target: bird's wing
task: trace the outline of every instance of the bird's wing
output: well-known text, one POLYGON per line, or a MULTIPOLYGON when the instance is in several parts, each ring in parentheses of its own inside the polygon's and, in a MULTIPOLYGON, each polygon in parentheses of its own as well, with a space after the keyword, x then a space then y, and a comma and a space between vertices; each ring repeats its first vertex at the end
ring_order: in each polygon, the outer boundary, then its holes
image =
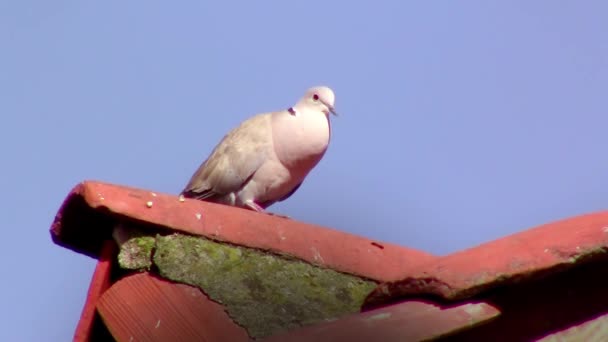
POLYGON ((280 202, 285 200, 295 193, 302 184, 302 182, 298 184, 290 191, 290 192, 281 198, 274 200, 269 200, 261 203, 257 203, 263 208, 266 208, 272 205, 277 202, 280 202))
POLYGON ((192 177, 190 181, 182 192, 184 196, 202 199, 230 193, 239 189, 248 181, 269 156, 272 146, 271 113, 264 113, 255 116, 243 122, 237 127, 228 133, 214 149, 209 157, 199 168, 192 177))

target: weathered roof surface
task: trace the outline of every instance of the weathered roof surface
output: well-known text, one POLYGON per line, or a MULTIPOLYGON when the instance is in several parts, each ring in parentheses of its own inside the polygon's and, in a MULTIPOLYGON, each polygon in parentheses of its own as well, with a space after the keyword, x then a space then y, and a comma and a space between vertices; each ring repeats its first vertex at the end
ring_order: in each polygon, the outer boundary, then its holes
POLYGON ((560 331, 551 334, 537 341, 540 342, 572 342, 585 341, 589 342, 594 341, 606 341, 608 334, 608 314, 606 314, 582 324, 560 331))
POLYGON ((96 306, 99 300, 105 291, 111 287, 111 275, 112 267, 115 262, 117 250, 115 242, 107 240, 103 245, 100 253, 99 260, 90 283, 86 301, 74 334, 74 341, 90 341, 95 339, 99 341, 104 340, 109 340, 111 336, 105 327, 103 327, 100 321, 96 319, 96 306))
MULTIPOLYGON (((95 327, 92 308, 96 308, 114 336, 148 336, 153 319, 145 314, 138 318, 138 309, 171 313, 163 322, 170 322, 184 312, 172 312, 171 304, 189 300, 183 294, 192 288, 180 284, 162 281, 163 292, 155 290, 158 279, 151 275, 128 276, 108 288, 110 282, 108 254, 112 231, 120 221, 133 226, 194 234, 217 241, 293 257, 312 264, 364 277, 381 283, 366 299, 361 313, 344 316, 334 321, 314 324, 269 337, 268 340, 343 340, 354 341, 381 336, 388 341, 437 338, 453 341, 489 340, 500 341, 571 338, 583 336, 602 336, 608 324, 604 318, 608 311, 608 273, 604 272, 608 265, 608 212, 585 215, 551 223, 449 255, 438 257, 422 252, 296 221, 225 206, 188 199, 182 201, 175 196, 96 182, 84 182, 75 187, 63 204, 51 228, 52 239, 58 244, 100 259, 77 332, 75 340, 87 341, 95 327), (133 295, 142 301, 137 309, 120 306, 133 295), (146 307, 153 296, 162 303, 151 309, 146 307), (150 289, 136 293, 129 281, 150 289)), ((209 302, 180 304, 184 308, 193 305, 192 313, 204 310, 208 313, 199 323, 206 327, 223 324, 234 330, 233 338, 244 338, 238 330, 216 301, 205 299, 209 302)), ((185 328, 194 338, 214 336, 219 330, 207 331, 185 328)), ((199 321, 183 317, 170 324, 196 325, 199 321)), ((199 302, 203 296, 193 296, 199 302)))
POLYGON ((586 340, 590 335, 598 341, 606 340, 608 305, 608 274, 604 271, 608 266, 608 213, 602 212, 551 223, 437 259, 404 273, 402 280, 381 284, 370 294, 364 307, 368 312, 339 319, 331 323, 301 328, 280 337, 288 340, 316 340, 363 341, 375 336, 382 336, 382 340, 393 341, 406 340, 413 335, 415 340, 439 339, 453 341, 527 341, 544 338, 548 340, 586 340), (376 317, 388 308, 415 303, 422 299, 455 309, 474 303, 497 311, 484 311, 491 320, 480 320, 483 324, 472 327, 464 324, 457 329, 458 315, 446 315, 446 321, 438 317, 409 317, 410 326, 399 320, 369 323, 365 317, 376 317), (436 324, 426 324, 426 319, 436 324))
POLYGON ((122 278, 104 293, 97 304, 99 313, 116 340, 121 341, 219 341, 236 342, 249 340, 247 332, 232 321, 225 312, 223 306, 208 299, 200 289, 188 285, 172 283, 146 273, 139 273, 122 278))
POLYGON ((57 244, 94 257, 98 256, 102 242, 110 238, 117 218, 127 219, 172 230, 203 236, 220 241, 294 256, 315 264, 320 264, 341 271, 363 276, 380 281, 397 280, 405 272, 417 265, 435 259, 431 254, 387 243, 372 240, 331 229, 270 215, 262 214, 247 210, 191 199, 179 200, 177 196, 97 182, 83 182, 76 186, 70 193, 58 213, 51 229, 52 238, 57 244))
POLYGON ((288 341, 292 342, 307 341, 325 342, 346 341, 420 341, 433 339, 452 334, 465 329, 469 329, 495 318, 500 314, 499 310, 485 303, 470 303, 449 307, 443 307, 430 303, 419 301, 410 301, 359 314, 355 314, 336 321, 314 325, 283 334, 273 336, 262 341, 269 342, 275 342, 288 341))
POLYGON ((404 271, 401 280, 382 284, 368 297, 367 306, 371 307, 387 301, 392 301, 396 298, 427 294, 450 300, 467 298, 494 287, 507 285, 533 277, 574 267, 584 262, 604 257, 608 246, 608 211, 568 219, 548 224, 506 237, 469 249, 436 259, 411 270, 404 271))

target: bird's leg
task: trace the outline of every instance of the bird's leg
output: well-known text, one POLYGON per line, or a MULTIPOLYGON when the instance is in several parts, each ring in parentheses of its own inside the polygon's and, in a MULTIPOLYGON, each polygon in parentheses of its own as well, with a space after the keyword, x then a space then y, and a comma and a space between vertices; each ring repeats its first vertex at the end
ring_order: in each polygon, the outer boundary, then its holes
POLYGON ((260 213, 266 213, 266 210, 260 206, 252 200, 248 201, 247 200, 244 204, 250 209, 260 213))
POLYGON ((285 215, 277 214, 268 211, 263 208, 253 201, 246 201, 244 204, 250 209, 257 212, 266 214, 279 217, 290 219, 290 217, 285 215))

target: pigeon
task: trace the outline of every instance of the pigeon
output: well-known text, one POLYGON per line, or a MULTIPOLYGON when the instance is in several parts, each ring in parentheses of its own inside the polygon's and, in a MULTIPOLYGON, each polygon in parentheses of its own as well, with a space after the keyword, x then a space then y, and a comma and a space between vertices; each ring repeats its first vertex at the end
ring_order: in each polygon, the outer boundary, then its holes
POLYGON ((295 193, 311 170, 317 165, 327 150, 331 137, 330 113, 337 116, 334 106, 335 98, 333 91, 327 86, 319 86, 308 89, 302 98, 293 106, 285 110, 258 114, 246 120, 227 134, 223 138, 193 175, 181 194, 184 198, 190 198, 229 205, 266 213, 265 209, 276 202, 285 200, 295 193))

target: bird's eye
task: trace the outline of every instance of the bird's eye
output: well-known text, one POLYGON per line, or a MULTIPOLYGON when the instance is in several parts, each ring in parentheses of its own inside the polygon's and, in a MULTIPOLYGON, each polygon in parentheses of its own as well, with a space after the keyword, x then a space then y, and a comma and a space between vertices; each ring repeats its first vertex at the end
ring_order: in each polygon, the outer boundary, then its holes
POLYGON ((318 101, 319 100, 319 96, 316 94, 314 94, 312 98, 313 98, 313 101, 318 101))

